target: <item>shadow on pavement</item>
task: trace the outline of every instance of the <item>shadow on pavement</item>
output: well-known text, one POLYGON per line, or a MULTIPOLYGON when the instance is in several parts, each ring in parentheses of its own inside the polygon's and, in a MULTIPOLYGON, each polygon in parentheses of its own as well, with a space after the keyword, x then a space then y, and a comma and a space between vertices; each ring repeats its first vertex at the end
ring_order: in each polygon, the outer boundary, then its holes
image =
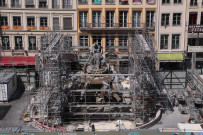
POLYGON ((0 108, 0 120, 3 120, 7 113, 11 107, 11 105, 1 105, 0 108))
POLYGON ((23 94, 25 90, 25 87, 23 83, 21 78, 18 76, 17 77, 17 88, 10 100, 11 101, 15 100, 20 99, 23 94))

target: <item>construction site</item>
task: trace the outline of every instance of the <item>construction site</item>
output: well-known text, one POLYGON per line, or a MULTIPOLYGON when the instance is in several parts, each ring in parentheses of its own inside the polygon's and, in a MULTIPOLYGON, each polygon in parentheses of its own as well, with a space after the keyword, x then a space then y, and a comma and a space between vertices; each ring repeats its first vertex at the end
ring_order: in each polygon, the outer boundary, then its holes
MULTIPOLYGON (((60 33, 52 32, 45 33, 41 40, 41 53, 35 57, 36 64, 35 67, 35 87, 31 87, 29 81, 28 84, 27 95, 23 112, 24 118, 24 123, 30 123, 34 128, 41 129, 46 132, 96 131, 118 131, 136 129, 144 129, 149 128, 157 124, 161 119, 163 114, 172 110, 174 106, 178 106, 179 112, 184 115, 189 114, 187 123, 202 123, 202 98, 203 80, 201 75, 194 71, 187 71, 183 78, 177 77, 177 74, 169 72, 157 72, 155 67, 157 58, 156 43, 152 34, 146 28, 141 31, 137 31, 133 34, 127 34, 128 38, 128 46, 112 46, 108 49, 117 50, 121 50, 117 52, 111 51, 107 53, 103 53, 103 49, 100 44, 95 43, 88 47, 71 46, 72 39, 70 35, 64 35, 60 33), (173 89, 172 85, 180 82, 183 85, 181 91, 177 88, 173 89), (125 57, 119 59, 118 55, 122 54, 125 49, 125 57), (85 49, 90 53, 83 53, 78 50, 85 49), (167 83, 170 83, 170 89, 167 88, 167 83)), ((10 70, 2 68, 5 72, 10 70)))
MULTIPOLYGON (((119 47, 118 49, 127 53, 126 57, 121 59, 117 56, 120 53, 111 52, 104 54, 101 45, 95 43, 89 47, 78 47, 70 45, 71 40, 70 35, 64 35, 52 32, 45 34, 41 41, 41 55, 36 56, 36 65, 35 69, 39 77, 39 89, 29 89, 30 95, 28 101, 29 103, 24 112, 24 122, 33 122, 33 126, 43 126, 48 131, 82 131, 101 130, 117 130, 126 129, 145 128, 149 127, 152 123, 156 123, 161 117, 161 113, 168 108, 168 101, 167 94, 163 92, 164 88, 162 84, 158 73, 155 69, 156 57, 155 45, 156 43, 152 34, 148 30, 144 30, 141 32, 135 31, 135 33, 131 35, 128 34, 128 46, 119 47), (79 49, 85 49, 89 50, 89 53, 80 53, 79 49), (123 67, 119 66, 120 62, 125 62, 126 65, 122 64, 123 67), (81 66, 81 61, 85 61, 85 64, 81 66)), ((115 48, 109 48, 114 50, 115 48)))

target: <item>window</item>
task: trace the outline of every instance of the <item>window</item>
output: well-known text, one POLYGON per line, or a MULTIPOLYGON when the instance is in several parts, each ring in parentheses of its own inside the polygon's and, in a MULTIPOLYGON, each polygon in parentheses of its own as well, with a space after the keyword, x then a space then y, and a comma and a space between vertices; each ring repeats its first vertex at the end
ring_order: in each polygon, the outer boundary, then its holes
POLYGON ((71 30, 72 28, 72 18, 63 18, 63 22, 64 30, 71 30))
POLYGON ((169 35, 161 35, 161 38, 160 49, 168 49, 168 39, 169 35))
POLYGON ((132 23, 133 21, 133 27, 141 27, 141 11, 133 11, 133 15, 132 20, 133 18, 132 23))
POLYGON ((120 4, 128 4, 128 0, 119 0, 120 2, 120 4))
POLYGON ((34 5, 34 0, 26 0, 26 8, 32 8, 36 5, 34 5))
POLYGON ((63 0, 63 8, 72 8, 71 0, 63 0))
POLYGON ((190 0, 190 6, 197 6, 198 5, 198 1, 196 0, 190 0))
POLYGON ((0 0, 0 7, 6 7, 6 0, 0 0))
POLYGON ((59 24, 59 18, 53 18, 53 30, 59 30, 60 29, 59 24))
POLYGON ((5 50, 10 50, 10 47, 9 36, 3 36, 2 39, 2 49, 5 50))
POLYGON ((47 17, 40 17, 40 27, 47 27, 48 26, 47 23, 47 17))
POLYGON ((113 11, 106 11, 106 27, 114 27, 115 16, 114 18, 115 15, 115 12, 113 11))
POLYGON ((29 44, 29 48, 27 49, 32 50, 36 50, 37 49, 36 46, 36 37, 34 36, 29 36, 28 39, 29 44))
POLYGON ((142 0, 133 0, 133 4, 142 4, 142 0))
POLYGON ((93 36, 93 44, 96 44, 101 45, 101 36, 93 36))
POLYGON ((93 27, 101 27, 101 11, 93 11, 92 15, 93 21, 93 27))
POLYGON ((174 13, 173 16, 173 25, 181 25, 181 13, 174 13))
POLYGON ((52 8, 59 8, 58 4, 58 0, 52 0, 52 8))
MULTIPOLYGON (((88 35, 81 35, 80 38, 80 46, 83 47, 88 47, 89 46, 88 43, 88 35)), ((87 51, 89 49, 85 48, 86 49, 83 48, 79 50, 83 51, 87 51)))
POLYGON ((166 13, 168 14, 162 14, 161 25, 162 26, 168 26, 169 24, 169 18, 170 14, 166 13))
POLYGON ((78 0, 78 4, 88 4, 88 0, 78 0))
POLYGON ((106 4, 115 4, 115 0, 106 0, 106 4))
POLYGON ((119 14, 119 27, 127 27, 128 26, 127 22, 128 24, 128 11, 120 11, 119 14))
POLYGON ((146 14, 146 27, 154 27, 155 23, 155 11, 147 11, 146 14))
POLYGON ((8 26, 8 20, 7 16, 0 16, 0 26, 8 26))
POLYGON ((11 0, 11 7, 20 7, 21 6, 19 2, 19 0, 11 0))
POLYGON ((15 36, 15 50, 22 50, 23 49, 22 40, 22 36, 15 36))
POLYGON ((64 46, 66 49, 70 49, 72 46, 72 37, 70 36, 65 36, 64 39, 64 46))
POLYGON ((35 17, 27 17, 27 26, 32 26, 30 27, 35 26, 35 17))
POLYGON ((162 0, 162 4, 170 4, 170 0, 162 0))
POLYGON ((192 46, 196 46, 196 38, 188 38, 188 45, 192 46))
POLYGON ((174 0, 174 4, 181 4, 182 2, 182 0, 174 0))
POLYGON ((14 16, 13 19, 13 26, 21 26, 21 17, 17 16, 14 16))
POLYGON ((200 25, 203 25, 203 12, 201 12, 201 20, 200 25))
POLYGON ((106 39, 106 51, 115 51, 113 50, 115 49, 110 47, 114 47, 114 36, 107 36, 106 39))
POLYGON ((127 51, 127 41, 128 37, 126 36, 119 36, 119 48, 120 46, 119 51, 127 51))
POLYGON ((47 8, 47 0, 39 0, 39 8, 47 8))
POLYGON ((79 14, 79 26, 82 27, 87 27, 88 19, 88 11, 80 11, 79 14))
POLYGON ((189 15, 189 25, 196 25, 197 23, 197 12, 190 12, 189 15))
POLYGON ((101 4, 102 2, 102 0, 92 0, 92 4, 101 4))
POLYGON ((180 43, 180 35, 178 34, 173 34, 172 37, 172 49, 179 49, 180 43))

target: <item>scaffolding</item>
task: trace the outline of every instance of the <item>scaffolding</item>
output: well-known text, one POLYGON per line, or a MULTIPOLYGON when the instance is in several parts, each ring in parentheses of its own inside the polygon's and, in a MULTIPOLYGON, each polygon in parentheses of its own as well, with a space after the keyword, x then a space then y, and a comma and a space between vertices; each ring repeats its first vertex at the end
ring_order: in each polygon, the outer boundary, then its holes
POLYGON ((31 95, 34 95, 30 101, 27 113, 31 119, 37 119, 38 122, 55 127, 77 122, 81 123, 85 121, 89 123, 97 121, 108 120, 108 121, 119 120, 126 120, 133 121, 137 127, 152 120, 161 106, 165 106, 160 99, 161 92, 163 88, 159 79, 159 74, 155 70, 156 54, 155 47, 156 43, 152 34, 148 30, 143 30, 142 33, 137 31, 132 35, 128 34, 128 46, 113 46, 109 49, 116 49, 116 52, 112 51, 106 54, 103 54, 102 47, 95 43, 90 47, 75 47, 70 45, 71 41, 70 35, 64 35, 52 32, 45 34, 41 40, 41 56, 37 56, 38 66, 35 67, 39 73, 40 88, 31 95), (74 49, 91 49, 87 56, 86 63, 81 70, 79 62, 81 53, 74 49), (122 54, 125 49, 125 57, 121 58, 117 56, 120 50, 122 54), (119 66, 120 62, 127 64, 123 67, 119 66), (98 47, 101 47, 99 51, 98 53, 98 47), (74 65, 74 69, 72 69, 72 64, 74 65), (93 52, 95 48, 97 52, 93 52), (124 68, 122 70, 118 68, 124 68))

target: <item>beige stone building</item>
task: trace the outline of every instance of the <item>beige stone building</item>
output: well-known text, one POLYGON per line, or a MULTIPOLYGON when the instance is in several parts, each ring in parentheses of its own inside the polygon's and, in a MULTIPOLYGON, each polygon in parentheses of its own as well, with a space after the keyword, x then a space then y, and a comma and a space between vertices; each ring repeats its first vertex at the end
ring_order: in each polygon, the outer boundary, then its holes
MULTIPOLYGON (((39 53, 40 47, 40 40, 41 36, 52 31, 57 32, 64 34, 70 34, 72 37, 72 45, 77 44, 77 0, 0 0, 1 26, 1 36, 0 40, 1 52, 2 58, 8 56, 17 57, 21 56, 22 57, 33 57, 39 53)), ((3 65, 2 61, 0 61, 1 65, 3 65)))
POLYGON ((156 36, 157 41, 158 59, 158 69, 169 70, 180 70, 184 69, 184 57, 185 45, 184 40, 185 36, 185 32, 186 22, 185 24, 186 16, 186 0, 160 0, 158 1, 157 16, 157 34, 156 32, 157 38, 156 36))

